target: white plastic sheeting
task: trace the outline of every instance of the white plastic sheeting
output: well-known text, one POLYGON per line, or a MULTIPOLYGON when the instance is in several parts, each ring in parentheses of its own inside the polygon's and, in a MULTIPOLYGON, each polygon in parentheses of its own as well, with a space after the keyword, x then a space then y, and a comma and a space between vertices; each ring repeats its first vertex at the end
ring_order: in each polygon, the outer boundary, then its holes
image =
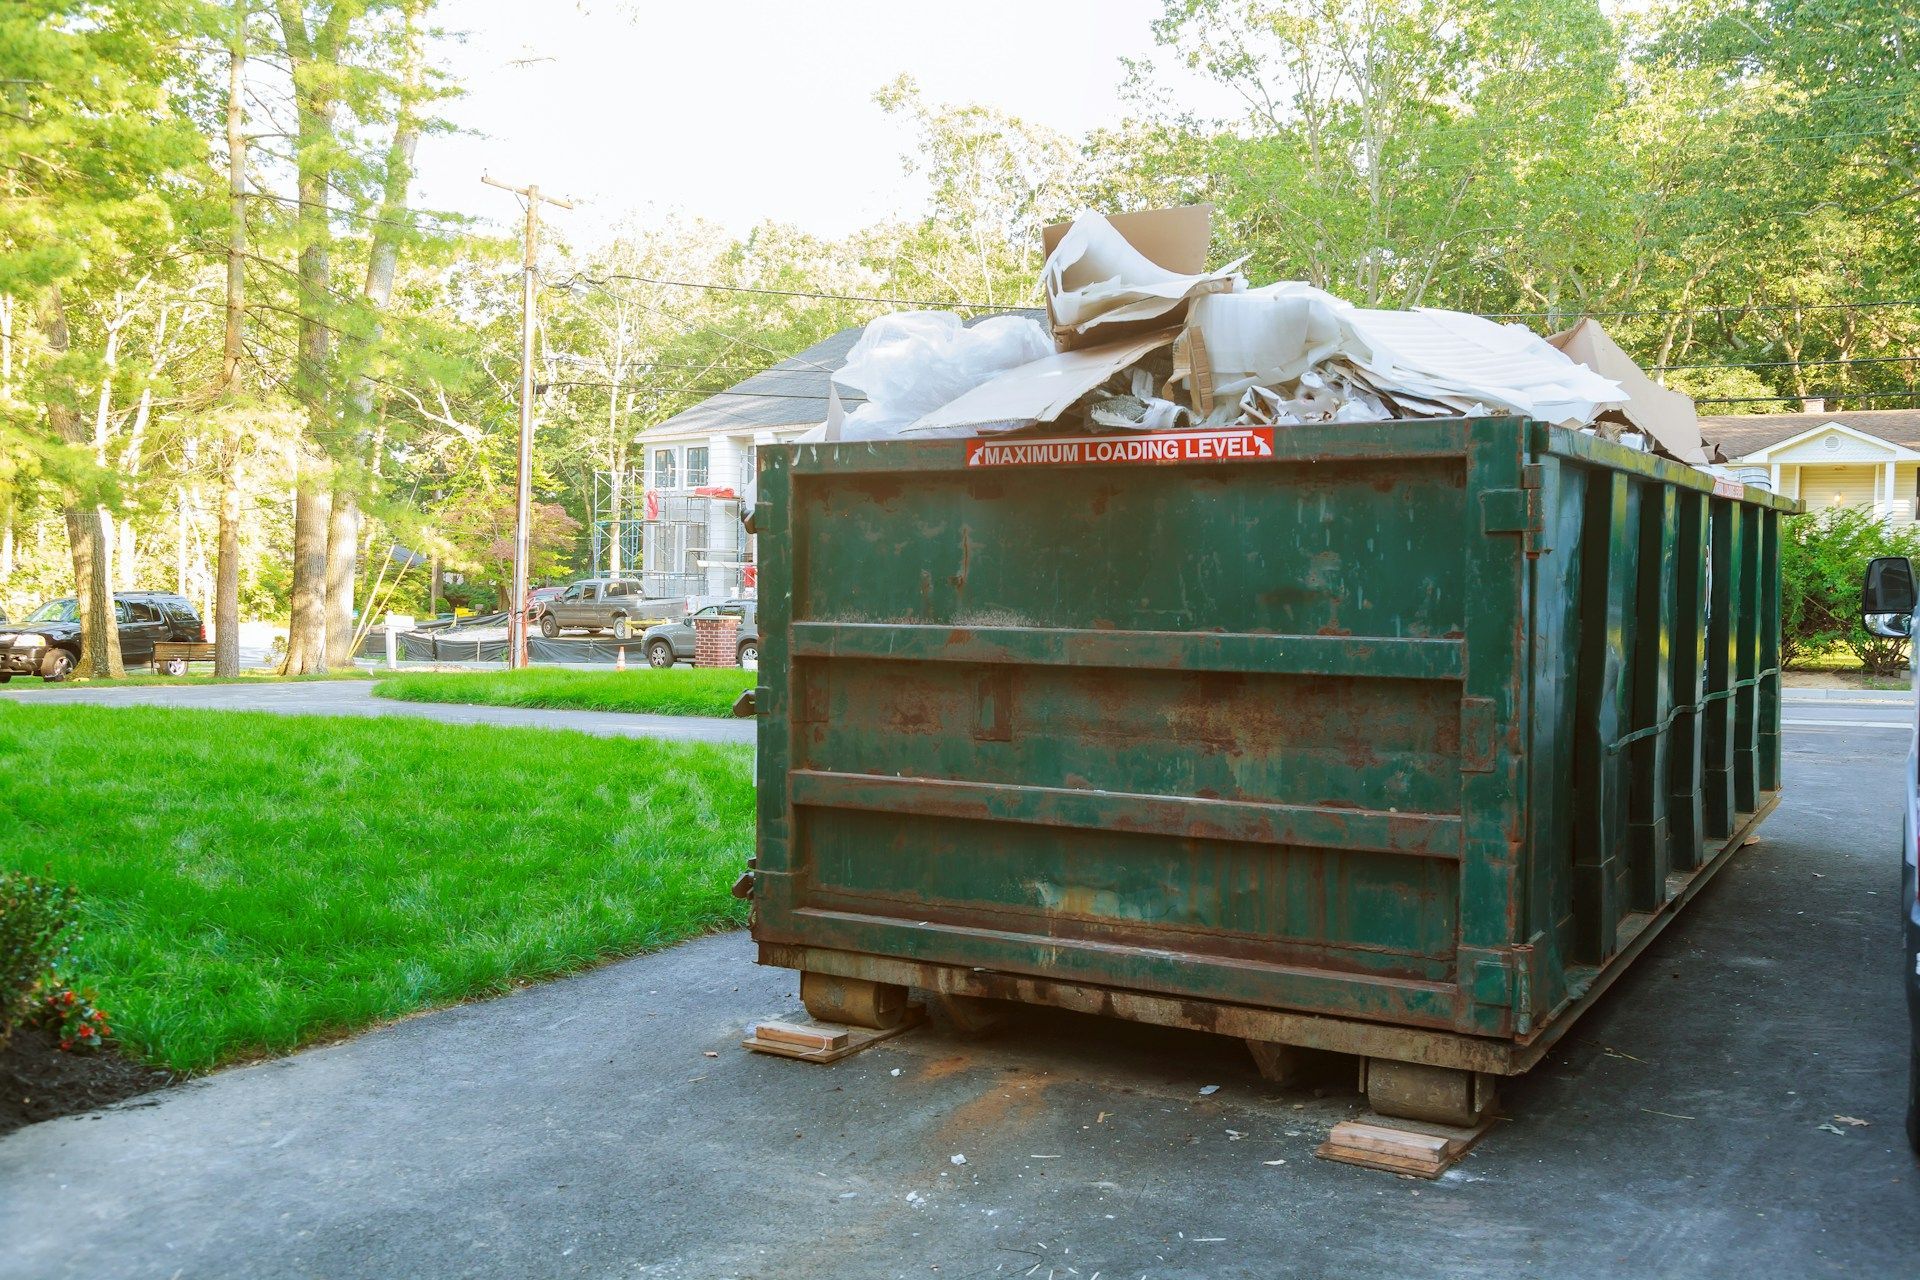
POLYGON ((1054 344, 1045 327, 1031 319, 1014 316, 992 317, 969 327, 953 312, 916 311, 887 314, 871 322, 832 381, 863 392, 868 400, 842 421, 835 437, 831 422, 823 437, 855 440, 893 437, 921 417, 952 402, 1004 372, 1054 354, 1054 344))
POLYGON ((1096 428, 1163 430, 1181 426, 1272 425, 1507 413, 1582 428, 1630 399, 1619 382, 1572 358, 1527 328, 1452 311, 1364 309, 1302 282, 1282 282, 1249 290, 1235 263, 1215 271, 1179 271, 1167 266, 1202 266, 1207 239, 1204 209, 1122 216, 1121 227, 1093 213, 1047 232, 1056 238, 1042 275, 1053 332, 1030 320, 1003 316, 968 327, 952 313, 911 312, 881 317, 870 324, 833 381, 865 392, 868 402, 843 418, 836 400, 813 440, 992 435, 1080 413, 1096 428))

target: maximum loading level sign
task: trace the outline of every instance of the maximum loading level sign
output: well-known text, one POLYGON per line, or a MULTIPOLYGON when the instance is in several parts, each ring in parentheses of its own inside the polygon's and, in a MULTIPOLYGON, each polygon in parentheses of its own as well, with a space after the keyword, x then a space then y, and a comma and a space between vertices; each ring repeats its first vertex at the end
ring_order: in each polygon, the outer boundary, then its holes
POLYGON ((1143 433, 1125 436, 1011 440, 970 440, 965 458, 967 467, 1103 465, 1121 463, 1165 464, 1267 459, 1274 457, 1274 432, 1270 426, 1143 433))

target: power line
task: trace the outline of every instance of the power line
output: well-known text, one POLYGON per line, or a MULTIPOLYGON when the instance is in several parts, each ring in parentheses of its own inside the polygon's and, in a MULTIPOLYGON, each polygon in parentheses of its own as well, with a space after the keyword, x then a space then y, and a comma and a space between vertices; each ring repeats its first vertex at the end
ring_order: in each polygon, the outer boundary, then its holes
POLYGON ((1857 310, 1897 307, 1920 307, 1920 298, 1909 298, 1837 303, 1773 304, 1732 304, 1672 309, 1639 309, 1595 311, 1574 309, 1568 310, 1480 313, 1486 319, 1559 318, 1583 317, 1604 318, 1662 317, 1728 313, 1768 313, 1786 311, 1812 311, 1857 310))
POLYGON ((432 224, 424 229, 465 229, 476 220, 459 215, 452 215, 408 208, 401 211, 412 215, 420 222, 412 222, 359 212, 327 203, 300 199, 263 191, 249 191, 243 194, 250 198, 271 201, 288 207, 321 208, 331 214, 374 225, 390 226, 410 230, 422 230, 421 222, 432 224))
POLYGON ((1766 361, 1762 362, 1650 366, 1653 371, 1666 371, 1748 369, 1789 367, 1840 366, 1920 362, 1920 355, 1908 356, 1766 361))
MULTIPOLYGON (((1704 396, 1690 397, 1697 403, 1735 403, 1790 402, 1801 401, 1806 397, 1796 396, 1704 396)), ((1901 392, 1881 392, 1863 393, 1847 392, 1834 395, 1828 398, 1843 400, 1870 400, 1896 398, 1907 399, 1920 398, 1920 390, 1901 392)))
POLYGON ((928 308, 981 310, 1003 312, 1018 312, 1038 309, 1034 307, 973 302, 960 300, 928 300, 826 293, 822 292, 733 285, 650 277, 619 273, 605 273, 598 277, 581 274, 556 283, 555 287, 566 287, 581 281, 604 287, 604 281, 609 279, 673 287, 818 300, 928 308))
MULTIPOLYGON (((829 399, 828 395, 812 393, 786 393, 738 390, 733 388, 667 387, 654 385, 645 387, 651 391, 674 394, 689 394, 713 397, 732 396, 819 401, 823 402, 829 399)), ((630 384, 618 384, 602 381, 580 380, 541 382, 539 388, 571 387, 606 388, 630 384)), ((839 396, 843 403, 863 402, 866 397, 848 392, 839 396)))
MULTIPOLYGON (((681 288, 802 298, 815 300, 931 308, 967 309, 1013 313, 1040 310, 1036 306, 996 304, 962 300, 927 300, 767 288, 611 273, 594 276, 582 273, 555 283, 556 288, 583 282, 605 288, 604 281, 610 279, 681 288)), ((1779 304, 1729 304, 1672 309, 1652 308, 1647 309, 1516 311, 1478 314, 1487 319, 1568 318, 1575 316, 1604 318, 1667 317, 1730 313, 1769 313, 1787 311, 1863 310, 1898 307, 1920 307, 1920 297, 1835 303, 1779 304)))

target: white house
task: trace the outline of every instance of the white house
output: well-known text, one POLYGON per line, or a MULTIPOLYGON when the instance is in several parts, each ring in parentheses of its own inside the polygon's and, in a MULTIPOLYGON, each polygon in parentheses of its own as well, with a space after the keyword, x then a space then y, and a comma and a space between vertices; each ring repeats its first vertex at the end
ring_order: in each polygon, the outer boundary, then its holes
POLYGON ((1920 500, 1920 409, 1827 411, 1819 400, 1809 400, 1801 413, 1706 417, 1699 419, 1704 438, 1720 446, 1731 467, 1745 479, 1765 483, 1776 493, 1802 499, 1810 511, 1836 506, 1854 506, 1872 510, 1892 522, 1913 523, 1920 500))
MULTIPOLYGON (((750 490, 758 446, 791 440, 825 420, 830 374, 840 368, 863 330, 857 326, 836 334, 639 434, 644 470, 642 574, 648 596, 738 595, 750 584, 755 542, 740 525, 741 500, 750 490)), ((843 388, 840 394, 849 411, 863 399, 843 388)))

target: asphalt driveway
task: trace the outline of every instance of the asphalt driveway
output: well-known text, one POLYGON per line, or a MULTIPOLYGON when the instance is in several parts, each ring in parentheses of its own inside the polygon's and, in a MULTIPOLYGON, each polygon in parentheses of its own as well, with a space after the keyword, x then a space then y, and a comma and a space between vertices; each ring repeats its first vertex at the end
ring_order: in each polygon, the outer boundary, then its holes
POLYGON ((265 681, 225 684, 140 685, 112 686, 30 684, 0 690, 0 706, 6 701, 258 711, 295 715, 410 716, 450 723, 569 729, 601 735, 752 744, 755 730, 752 721, 697 717, 407 702, 373 697, 373 680, 331 680, 323 681, 265 681))
POLYGON ((1859 726, 1840 707, 1788 732, 1788 802, 1540 1070, 1506 1094, 1509 1119, 1439 1183, 1412 1181, 1314 1160, 1312 1146, 1360 1104, 1338 1084, 1324 1095, 1265 1086, 1235 1042, 1050 1013, 1027 1014, 990 1042, 926 1027, 828 1068, 744 1054, 736 1043, 745 1020, 798 1006, 789 975, 756 968, 743 935, 711 938, 498 999, 420 1016, 342 1043, 231 1071, 103 1113, 31 1126, 0 1141, 0 1273, 9 1276, 228 1276, 1121 1277, 1911 1277, 1920 1253, 1920 1173, 1900 1131, 1907 1065, 1894 899, 1898 729, 1859 726))

